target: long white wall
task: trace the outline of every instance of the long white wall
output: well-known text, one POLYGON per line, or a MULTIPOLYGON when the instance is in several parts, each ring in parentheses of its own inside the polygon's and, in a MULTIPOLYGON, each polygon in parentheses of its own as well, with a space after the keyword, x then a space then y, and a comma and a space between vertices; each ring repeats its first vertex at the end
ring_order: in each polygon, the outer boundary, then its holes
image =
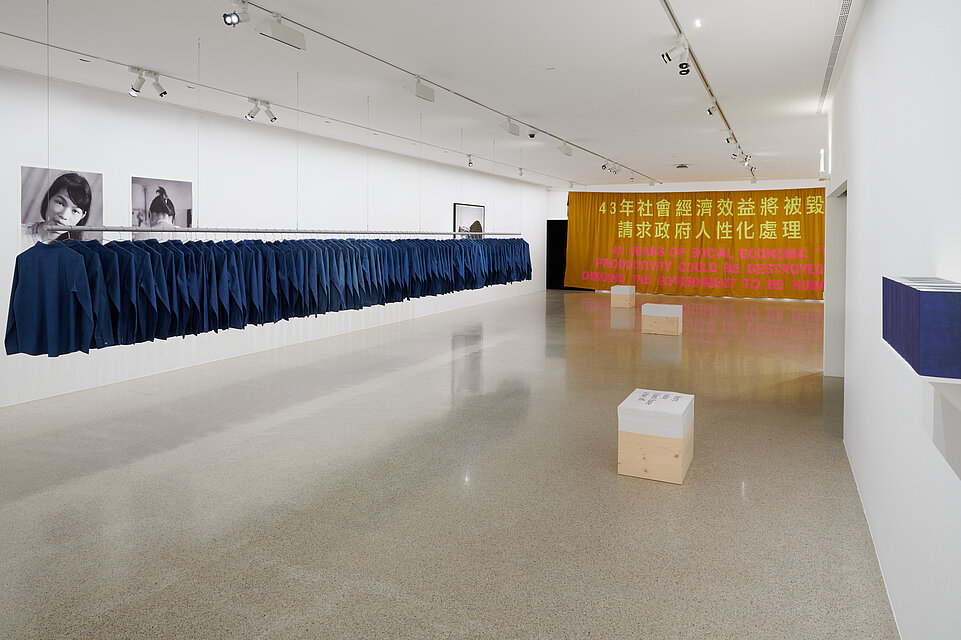
POLYGON ((104 224, 130 225, 131 175, 194 182, 194 211, 200 226, 209 227, 450 231, 453 201, 486 205, 487 231, 521 233, 531 246, 534 277, 532 281, 278 323, 271 325, 136 345, 121 346, 52 358, 20 355, 0 356, 0 406, 27 401, 393 322, 543 289, 548 191, 544 187, 309 136, 272 126, 211 115, 115 94, 0 70, 0 95, 4 96, 3 152, 0 156, 0 198, 6 212, 0 224, 0 314, 7 316, 15 258, 19 250, 20 166, 30 166, 98 172, 104 175, 104 224))
POLYGON ((952 388, 921 381, 881 338, 881 278, 885 275, 931 275, 961 281, 961 218, 956 201, 961 133, 957 115, 961 88, 951 64, 961 57, 961 42, 954 31, 961 18, 961 4, 953 0, 929 0, 920 4, 901 0, 877 0, 867 4, 832 107, 832 184, 847 182, 847 250, 844 439, 898 625, 905 640, 955 639, 961 637, 961 480, 950 464, 957 451, 943 444, 961 439, 961 413, 952 407, 952 388))

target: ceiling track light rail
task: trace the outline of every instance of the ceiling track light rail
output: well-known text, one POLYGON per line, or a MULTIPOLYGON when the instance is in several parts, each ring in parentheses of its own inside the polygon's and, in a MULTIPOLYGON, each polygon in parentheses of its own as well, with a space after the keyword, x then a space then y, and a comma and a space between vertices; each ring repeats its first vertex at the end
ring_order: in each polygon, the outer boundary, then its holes
MULTIPOLYGON (((282 106, 292 112, 320 119, 329 124, 336 124, 380 134, 398 140, 452 154, 464 153, 456 149, 418 139, 352 122, 295 106, 274 104, 270 106, 282 106)), ((139 68, 130 66, 124 62, 90 53, 56 45, 20 35, 0 31, 0 34, 24 42, 80 57, 90 61, 96 61, 130 70, 139 74, 139 68)), ((183 83, 191 88, 205 89, 223 95, 245 100, 252 103, 255 101, 242 94, 220 87, 188 79, 167 75, 168 79, 183 83)), ((569 179, 542 172, 543 171, 528 171, 566 185, 569 179)), ((517 167, 493 158, 478 157, 491 165, 512 169, 517 167)), ((599 158, 603 156, 573 143, 568 143, 572 147, 599 158)), ((193 107, 196 112, 220 116, 225 114, 193 107)), ((322 138, 330 138, 319 134, 309 134, 322 138)), ((637 172, 646 178, 650 177, 637 172)))
MULTIPOLYGON (((137 90, 129 93, 133 96, 138 96, 148 77, 154 80, 153 86, 163 98, 167 93, 159 81, 159 74, 135 67, 114 59, 89 53, 16 34, 0 31, 0 34, 50 49, 79 56, 87 59, 127 68, 138 75, 131 87, 136 86, 137 90), (145 76, 142 83, 139 79, 141 70, 145 76)), ((346 126, 367 130, 446 152, 456 152, 457 150, 387 131, 376 130, 364 125, 334 118, 301 107, 282 105, 293 112, 324 119, 329 123, 333 121, 346 126)), ((270 102, 263 101, 258 105, 256 100, 222 87, 170 75, 166 78, 185 84, 189 88, 205 89, 247 100, 252 106, 247 115, 252 111, 251 121, 262 110, 271 108, 270 102)), ((297 21, 284 17, 286 21, 310 32, 411 76, 417 75, 397 65, 330 36, 297 21)), ((518 120, 497 109, 433 81, 427 80, 431 85, 480 108, 508 119, 516 127, 524 126, 534 129, 532 125, 518 120)), ((534 130, 563 143, 557 147, 563 155, 572 156, 574 149, 603 160, 604 156, 595 151, 564 139, 544 129, 538 128, 534 130)), ((251 5, 270 14, 276 13, 256 3, 243 0, 232 3, 238 10, 239 23, 250 21, 248 9, 251 5)), ((647 174, 625 165, 619 165, 619 169, 625 169, 654 183, 659 182, 647 174)), ((539 171, 534 171, 540 176, 567 183, 567 179, 539 171)), ((486 159, 493 165, 509 167, 511 165, 492 159, 486 159)), ((268 116, 272 123, 278 119, 271 111, 268 116)))
MULTIPOLYGON (((742 160, 743 153, 731 126, 719 104, 711 86, 702 70, 682 28, 668 0, 661 0, 662 6, 677 35, 677 41, 673 48, 660 55, 662 59, 667 65, 676 57, 679 62, 679 75, 688 75, 692 70, 696 72, 710 100, 710 105, 707 110, 709 116, 718 115, 727 133, 725 142, 729 144, 738 144, 738 151, 732 155, 732 159, 742 160), (687 63, 687 67, 681 68, 681 63, 687 63)), ((750 166, 750 159, 744 165, 749 166, 753 180, 755 167, 750 166)))
MULTIPOLYGON (((555 139, 564 141, 565 145, 596 157, 604 159, 600 154, 585 147, 568 142, 560 136, 516 119, 508 114, 439 83, 429 79, 425 79, 417 74, 388 60, 368 52, 287 16, 283 16, 284 21, 299 28, 342 46, 368 58, 374 60, 409 76, 419 77, 434 88, 439 89, 476 106, 507 119, 506 123, 501 123, 500 127, 512 135, 519 135, 521 126, 527 127, 555 139), (514 127, 507 128, 507 123, 511 123, 514 127), (517 126, 517 134, 512 130, 517 126)), ((273 10, 253 1, 244 1, 245 6, 252 6, 269 14, 275 14, 273 10)), ((624 167, 645 178, 651 177, 630 167, 624 167)), ((562 148, 562 152, 568 155, 567 151, 562 148)), ((692 66, 696 66, 692 58, 692 66)))

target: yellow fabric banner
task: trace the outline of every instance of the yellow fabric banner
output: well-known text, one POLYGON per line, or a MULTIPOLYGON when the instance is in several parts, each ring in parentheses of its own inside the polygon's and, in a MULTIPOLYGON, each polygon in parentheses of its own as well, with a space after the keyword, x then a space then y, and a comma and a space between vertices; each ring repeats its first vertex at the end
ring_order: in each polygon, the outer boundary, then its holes
POLYGON ((762 298, 823 299, 825 193, 823 188, 783 190, 649 193, 569 193, 567 260, 565 286, 605 290, 614 285, 633 285, 639 293, 762 298))

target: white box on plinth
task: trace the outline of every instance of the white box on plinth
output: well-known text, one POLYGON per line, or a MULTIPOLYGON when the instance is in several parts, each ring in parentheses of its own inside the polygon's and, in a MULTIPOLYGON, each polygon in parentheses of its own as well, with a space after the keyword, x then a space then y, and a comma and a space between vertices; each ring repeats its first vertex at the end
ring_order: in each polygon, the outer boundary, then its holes
POLYGON ((618 407, 618 474, 682 484, 693 455, 693 433, 694 395, 642 389, 636 389, 618 407))
POLYGON ((611 289, 611 307, 626 308, 635 308, 635 287, 627 285, 614 285, 611 289))
POLYGON ((682 305, 647 303, 642 305, 641 311, 642 317, 642 333, 646 333, 670 335, 680 335, 682 331, 683 317, 683 309, 682 305))

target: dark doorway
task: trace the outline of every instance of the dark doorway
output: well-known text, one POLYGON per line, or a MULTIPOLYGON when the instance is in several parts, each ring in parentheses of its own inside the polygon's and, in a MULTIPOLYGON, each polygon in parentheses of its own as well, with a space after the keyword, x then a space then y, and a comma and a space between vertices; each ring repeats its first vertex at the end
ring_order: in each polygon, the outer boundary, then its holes
POLYGON ((547 220, 546 289, 559 289, 576 290, 575 288, 563 286, 566 267, 566 256, 568 220, 547 220))

